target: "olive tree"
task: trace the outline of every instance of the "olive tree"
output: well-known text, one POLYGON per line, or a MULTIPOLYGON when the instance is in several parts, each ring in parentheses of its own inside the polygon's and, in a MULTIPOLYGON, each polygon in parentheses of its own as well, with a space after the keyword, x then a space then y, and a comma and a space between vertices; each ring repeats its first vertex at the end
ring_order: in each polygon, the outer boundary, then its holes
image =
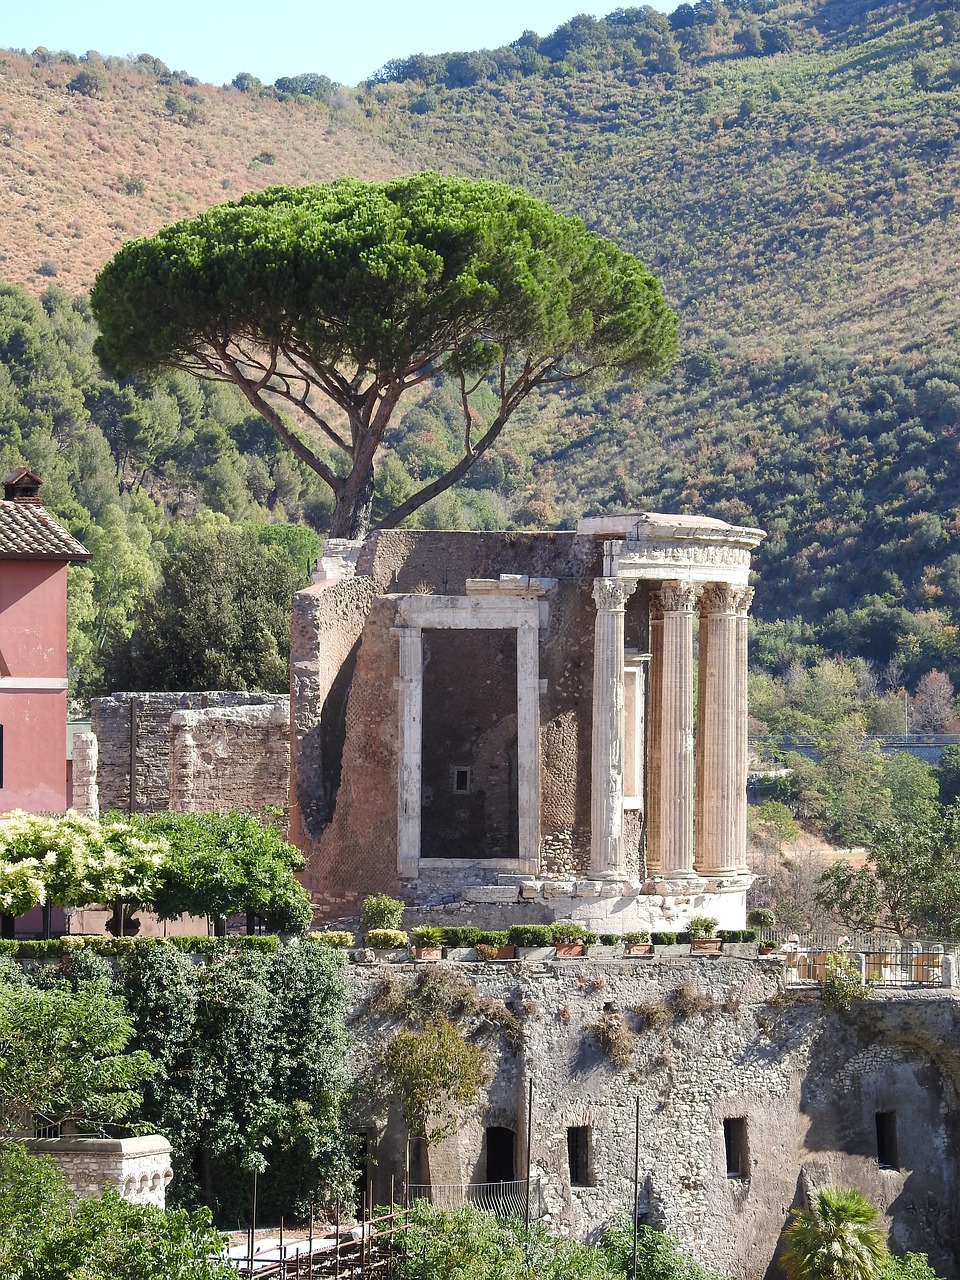
POLYGON ((104 368, 119 378, 178 369, 233 383, 282 439, 334 492, 333 536, 362 537, 369 525, 376 457, 403 396, 441 377, 453 378, 464 414, 462 455, 452 467, 401 503, 381 523, 390 528, 463 477, 494 442, 518 406, 536 389, 590 377, 649 376, 666 369, 676 352, 676 321, 658 283, 637 258, 520 190, 496 183, 426 173, 377 184, 344 178, 329 184, 269 188, 126 244, 98 276, 91 299, 102 332, 95 347, 104 368), (473 400, 481 388, 493 388, 496 408, 481 416, 473 400))

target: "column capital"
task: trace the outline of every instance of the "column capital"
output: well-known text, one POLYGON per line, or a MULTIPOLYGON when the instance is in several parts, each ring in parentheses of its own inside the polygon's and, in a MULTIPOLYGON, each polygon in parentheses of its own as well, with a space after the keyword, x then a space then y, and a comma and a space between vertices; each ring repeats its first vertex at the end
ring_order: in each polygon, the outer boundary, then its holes
POLYGON ((755 590, 749 586, 724 583, 710 583, 704 587, 700 600, 700 611, 706 614, 725 614, 742 617, 747 615, 755 590))
POLYGON ((637 579, 611 578, 595 578, 594 582, 593 593, 598 612, 624 612, 626 601, 633 593, 637 586, 637 579))
POLYGON ((703 590, 703 584, 684 581, 668 581, 660 584, 659 588, 651 597, 652 607, 662 613, 694 613, 703 590))

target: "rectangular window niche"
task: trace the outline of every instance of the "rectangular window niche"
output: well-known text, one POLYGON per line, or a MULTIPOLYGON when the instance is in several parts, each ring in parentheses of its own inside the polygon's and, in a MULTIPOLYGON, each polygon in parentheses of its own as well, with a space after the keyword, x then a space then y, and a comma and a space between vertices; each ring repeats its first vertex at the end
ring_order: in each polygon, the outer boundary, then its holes
MULTIPOLYGON (((423 801, 424 631, 453 630, 512 630, 516 631, 517 795, 517 858, 513 864, 519 872, 534 874, 539 869, 540 801, 539 629, 547 620, 547 603, 542 598, 554 583, 550 579, 505 578, 499 580, 468 580, 466 597, 410 595, 400 599, 394 633, 399 643, 399 766, 397 867, 401 879, 417 879, 421 872, 422 805, 423 801)), ((450 688, 450 699, 457 698, 456 688, 450 688)))
POLYGON ((747 1137, 747 1124, 746 1117, 724 1118, 723 1125, 726 1167, 727 1178, 745 1178, 749 1176, 747 1137))

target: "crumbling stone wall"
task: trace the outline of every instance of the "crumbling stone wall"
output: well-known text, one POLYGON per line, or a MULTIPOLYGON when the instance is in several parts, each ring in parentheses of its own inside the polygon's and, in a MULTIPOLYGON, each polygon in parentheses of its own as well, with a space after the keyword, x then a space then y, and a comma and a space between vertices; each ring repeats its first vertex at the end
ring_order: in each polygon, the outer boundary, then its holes
POLYGON ((281 697, 271 704, 236 707, 211 707, 201 710, 175 711, 169 721, 170 746, 169 769, 170 787, 169 807, 176 812, 206 812, 271 808, 286 812, 289 787, 290 749, 289 720, 289 698, 281 697))
MULTIPOLYGON (((396 620, 392 596, 410 593, 463 595, 467 579, 513 574, 558 579, 548 598, 550 623, 540 636, 541 804, 542 861, 549 874, 581 875, 589 858, 594 601, 593 578, 602 574, 602 543, 570 533, 468 533, 395 530, 372 534, 359 554, 355 577, 315 586, 295 595, 291 646, 293 747, 291 838, 307 855, 306 883, 323 916, 333 918, 349 913, 367 892, 388 891, 414 904, 456 897, 465 886, 490 884, 491 866, 465 858, 453 869, 422 860, 420 882, 399 881, 396 874, 399 680, 398 642, 390 632, 396 620)), ((499 869, 510 871, 508 858, 499 869)))
MULTIPOLYGON (((524 1045, 514 1050, 503 1040, 490 1055, 491 1083, 429 1162, 435 1181, 484 1181, 484 1130, 505 1125, 515 1132, 518 1177, 525 1176, 526 1088, 533 1081, 532 1169, 539 1181, 548 1224, 584 1237, 633 1204, 636 1106, 640 1116, 639 1173, 641 1220, 674 1233, 705 1265, 750 1280, 760 1280, 770 1265, 790 1209, 802 1203, 804 1187, 832 1182, 859 1187, 884 1213, 894 1249, 928 1251, 939 1275, 957 1276, 960 1043, 960 1001, 954 991, 890 992, 840 1013, 825 1007, 816 993, 783 993, 778 960, 689 958, 676 953, 647 961, 583 960, 455 966, 479 992, 505 1004, 523 1023, 524 1045), (573 1126, 589 1131, 590 1185, 571 1185, 567 1132, 573 1126), (880 1167, 876 1115, 893 1112, 900 1167, 880 1167), (723 1121, 745 1125, 744 1164, 739 1172, 728 1171, 723 1121), (606 1021, 628 1060, 617 1065, 595 1030, 606 1021)), ((392 1029, 366 1003, 385 977, 383 966, 357 966, 356 1052, 364 1077, 392 1029)), ((389 1177, 402 1174, 404 1135, 399 1115, 392 1110, 370 1120, 381 1195, 389 1194, 389 1177)), ((410 981, 421 965, 389 969, 410 981)))
POLYGON ((60 1167, 72 1191, 80 1197, 100 1197, 106 1188, 112 1187, 125 1199, 133 1203, 165 1208, 165 1189, 173 1177, 170 1142, 159 1134, 140 1137, 116 1139, 69 1137, 55 1139, 27 1139, 24 1144, 32 1154, 50 1157, 60 1167))
MULTIPOLYGON (((92 727, 98 742, 97 783, 101 810, 131 811, 130 796, 131 758, 134 762, 133 812, 158 812, 170 808, 170 720, 175 712, 181 711, 252 707, 274 708, 289 705, 286 696, 232 691, 202 693, 117 693, 109 697, 93 699, 91 705, 92 727)), ((255 784, 249 787, 246 801, 237 805, 242 809, 257 810, 268 804, 285 803, 285 789, 266 798, 258 793, 255 784)), ((243 792, 241 767, 232 790, 239 798, 243 792)), ((273 731, 279 740, 285 736, 282 728, 274 726, 273 731)), ((225 756, 219 766, 225 771, 228 767, 225 756)))

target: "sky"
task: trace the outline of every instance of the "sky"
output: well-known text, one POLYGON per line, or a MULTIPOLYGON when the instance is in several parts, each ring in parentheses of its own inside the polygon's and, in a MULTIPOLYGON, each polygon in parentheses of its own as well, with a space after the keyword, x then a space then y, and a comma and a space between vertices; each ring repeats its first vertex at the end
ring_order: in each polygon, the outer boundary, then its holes
MULTIPOLYGON (((389 60, 415 53, 439 53, 509 44, 529 28, 544 36, 577 13, 605 14, 618 6, 618 0, 596 6, 596 0, 545 0, 487 0, 479 5, 466 0, 242 0, 0 0, 0 47, 33 49, 39 46, 81 54, 93 49, 106 56, 148 53, 213 85, 227 83, 243 70, 270 84, 281 76, 315 71, 347 85, 356 85, 389 60)), ((675 7, 676 0, 653 0, 654 7, 665 11, 675 7)))

